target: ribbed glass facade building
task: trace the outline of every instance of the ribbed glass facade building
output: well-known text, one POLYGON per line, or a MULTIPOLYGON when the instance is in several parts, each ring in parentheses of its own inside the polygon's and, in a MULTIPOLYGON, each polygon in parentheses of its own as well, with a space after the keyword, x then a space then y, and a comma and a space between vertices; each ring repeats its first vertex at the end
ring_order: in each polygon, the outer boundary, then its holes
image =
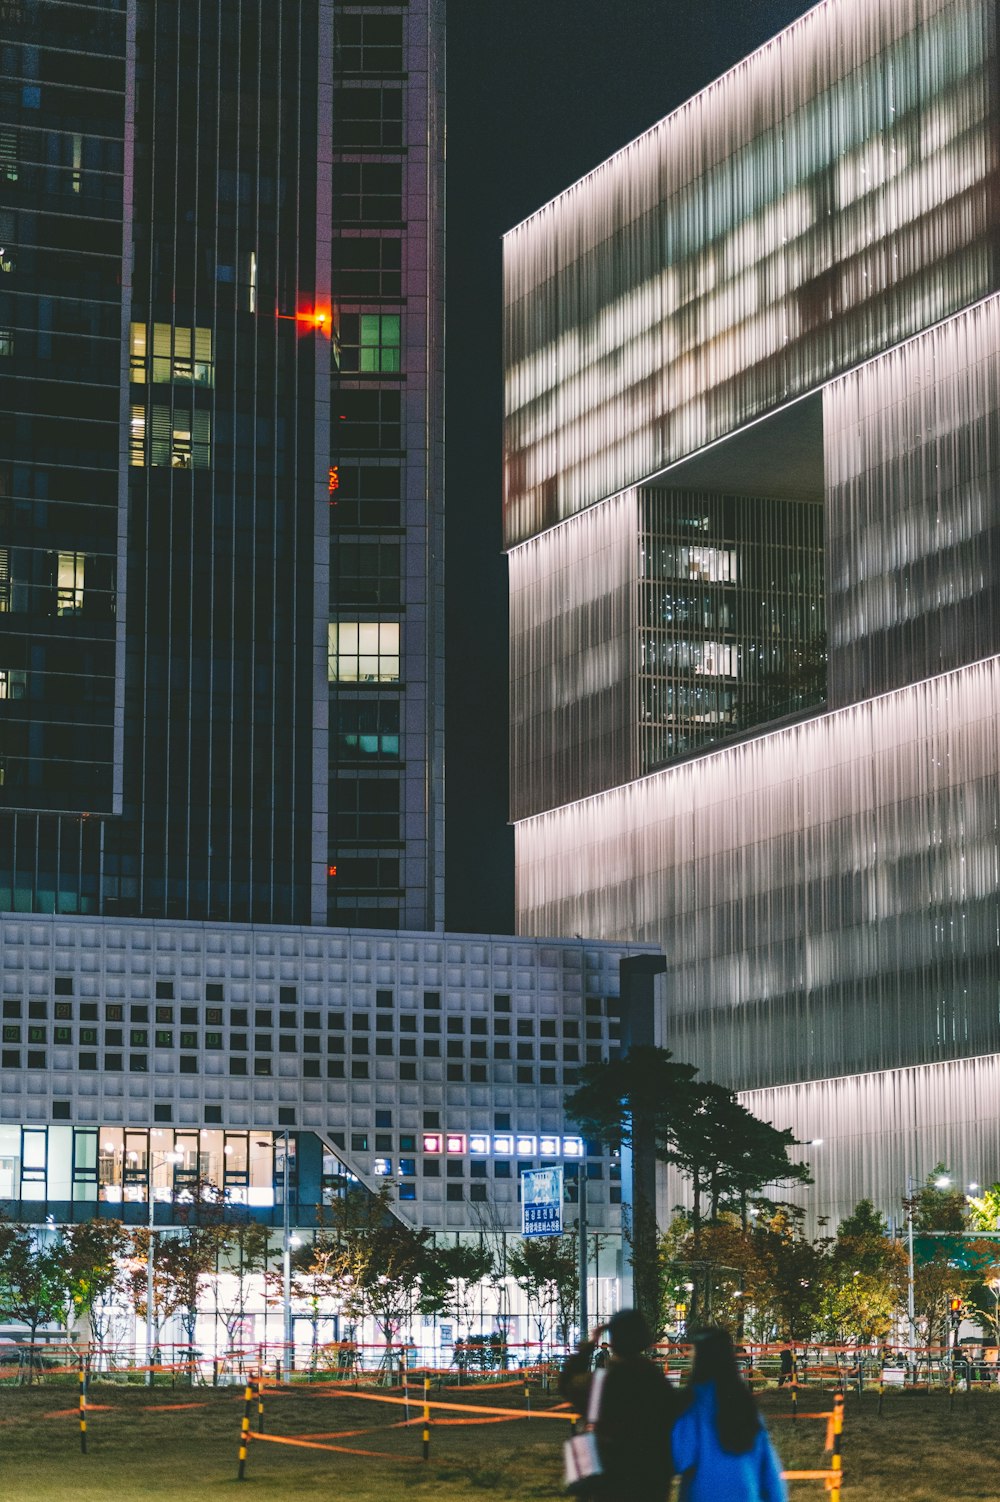
POLYGON ((0 128, 0 910, 434 929, 442 923, 442 291, 443 35, 437 0, 372 6, 323 0, 252 0, 239 6, 110 0, 98 7, 61 0, 18 0, 4 9, 0 128))
POLYGON ((828 0, 509 234, 505 242, 507 396, 505 520, 512 582, 512 772, 519 931, 657 941, 666 952, 664 1043, 804 1140, 823 1138, 812 1157, 818 1211, 843 1214, 865 1193, 896 1212, 908 1174, 923 1175, 940 1159, 980 1183, 1000 1176, 1000 1114, 992 1081, 1000 1054, 1000 559, 997 555, 1000 380, 997 9, 992 0, 828 0))

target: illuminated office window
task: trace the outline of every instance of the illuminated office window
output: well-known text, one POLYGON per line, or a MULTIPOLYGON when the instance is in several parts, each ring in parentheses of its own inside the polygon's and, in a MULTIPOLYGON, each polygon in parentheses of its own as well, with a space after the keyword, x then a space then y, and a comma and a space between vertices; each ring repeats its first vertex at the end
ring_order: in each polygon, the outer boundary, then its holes
POLYGON ((85 555, 71 552, 60 552, 57 557, 56 600, 56 614, 61 615, 76 615, 82 611, 84 600, 85 555))
POLYGON ((0 130, 0 180, 10 183, 17 182, 19 175, 18 148, 17 133, 15 129, 3 126, 0 130))
POLYGON ((362 315, 360 319, 360 370, 389 373, 400 371, 400 315, 362 315))
POLYGON ((16 245, 16 230, 15 215, 9 211, 0 211, 0 274, 8 275, 13 273, 16 269, 17 262, 16 245))
POLYGON ((153 323, 151 338, 146 324, 132 323, 130 331, 130 369, 132 383, 142 384, 149 380, 156 384, 188 382, 204 387, 213 387, 214 381, 212 330, 203 327, 173 326, 167 323, 153 323))
POLYGON ((328 645, 328 681, 355 682, 396 682, 400 676, 399 637, 399 622, 334 622, 329 624, 328 645))
POLYGON ((133 466, 169 467, 177 469, 199 469, 209 467, 211 460, 211 415, 203 409, 186 410, 158 404, 150 407, 148 417, 144 407, 134 404, 131 409, 129 442, 130 446, 129 462, 133 466))

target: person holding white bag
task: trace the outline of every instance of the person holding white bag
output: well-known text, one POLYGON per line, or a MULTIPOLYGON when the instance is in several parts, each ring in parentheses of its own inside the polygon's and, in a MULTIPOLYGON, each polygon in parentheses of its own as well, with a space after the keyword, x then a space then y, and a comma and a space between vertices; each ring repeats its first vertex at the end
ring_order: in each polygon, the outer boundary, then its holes
POLYGON ((572 1488, 575 1492, 605 1502, 664 1502, 674 1474, 670 1446, 671 1427, 681 1407, 681 1397, 668 1383, 661 1369, 644 1354, 652 1342, 652 1334, 643 1316, 634 1309, 619 1310, 605 1327, 598 1327, 590 1341, 581 1342, 578 1353, 567 1361, 560 1376, 559 1391, 595 1431, 601 1473, 572 1488), (611 1355, 605 1368, 591 1372, 594 1351, 606 1327, 611 1355))

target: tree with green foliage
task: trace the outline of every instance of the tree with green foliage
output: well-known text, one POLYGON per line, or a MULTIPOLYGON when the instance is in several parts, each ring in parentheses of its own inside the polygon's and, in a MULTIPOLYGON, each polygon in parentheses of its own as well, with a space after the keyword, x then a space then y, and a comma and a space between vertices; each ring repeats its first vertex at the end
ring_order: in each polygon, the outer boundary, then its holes
MULTIPOLYGON (((290 1249, 290 1295, 293 1308, 304 1313, 311 1326, 310 1370, 317 1370, 320 1354, 319 1327, 324 1318, 329 1318, 340 1305, 341 1289, 338 1279, 341 1247, 331 1230, 322 1229, 310 1239, 290 1249)), ((275 1268, 265 1274, 265 1283, 270 1303, 282 1305, 284 1296, 284 1278, 282 1269, 275 1268)))
MULTIPOLYGON (((690 1182, 692 1193, 691 1228, 694 1239, 692 1263, 703 1262, 698 1245, 705 1220, 716 1221, 724 1211, 735 1210, 746 1230, 751 1200, 772 1183, 812 1183, 807 1165, 792 1161, 787 1154, 796 1144, 795 1136, 755 1117, 740 1102, 733 1091, 709 1081, 697 1080, 695 1067, 674 1062, 668 1050, 640 1046, 621 1059, 584 1068, 579 1087, 566 1101, 567 1112, 586 1132, 613 1147, 632 1147, 634 1164, 645 1153, 677 1168, 690 1182)), ((653 1324, 660 1315, 659 1260, 653 1195, 642 1187, 638 1173, 633 1184, 633 1220, 627 1231, 630 1238, 637 1304, 653 1324)), ((696 1277, 690 1318, 697 1321, 702 1292, 696 1277)))
POLYGON ((784 1205, 769 1216, 760 1216, 751 1233, 755 1253, 754 1280, 746 1291, 756 1310, 761 1334, 768 1339, 807 1340, 813 1332, 824 1292, 826 1272, 826 1247, 823 1241, 812 1241, 803 1233, 803 1212, 784 1205))
POLYGON ((907 1210, 912 1214, 913 1226, 915 1234, 940 1232, 961 1232, 966 1229, 967 1211, 966 1195, 943 1163, 938 1163, 906 1203, 907 1210))
POLYGON ((418 1298, 422 1279, 428 1267, 431 1233, 408 1227, 394 1215, 389 1187, 383 1185, 377 1193, 355 1188, 338 1199, 328 1211, 331 1239, 335 1247, 328 1269, 341 1294, 343 1312, 353 1320, 370 1316, 380 1329, 385 1343, 385 1363, 388 1370, 395 1338, 404 1321, 412 1317, 418 1298))
POLYGON ((1000 1183, 994 1183, 977 1196, 969 1195, 967 1199, 967 1217, 969 1226, 973 1229, 987 1232, 1000 1231, 1000 1183))
POLYGON ((819 1310, 819 1330, 829 1339, 841 1344, 855 1343, 864 1344, 884 1339, 889 1335, 907 1301, 907 1259, 905 1246, 889 1237, 887 1223, 869 1199, 863 1199, 840 1224, 828 1258, 826 1279, 819 1310))
POLYGON ((682 1221, 686 1232, 675 1247, 675 1268, 685 1296, 682 1302, 687 1305, 689 1328, 701 1322, 721 1325, 731 1330, 735 1336, 742 1338, 747 1310, 757 1278, 757 1251, 752 1234, 742 1226, 736 1216, 725 1213, 708 1224, 702 1224, 696 1237, 689 1218, 682 1221))
POLYGON ((473 1316, 473 1296, 480 1283, 493 1275, 494 1258, 484 1238, 474 1243, 435 1244, 422 1279, 420 1301, 421 1312, 449 1317, 455 1321, 455 1345, 460 1345, 464 1325, 466 1335, 473 1316))
POLYGON ((217 1228, 189 1228, 189 1231, 208 1231, 211 1243, 200 1238, 188 1253, 176 1244, 181 1237, 161 1227, 152 1233, 153 1277, 153 1309, 148 1310, 148 1259, 151 1234, 147 1226, 137 1226, 131 1229, 123 1271, 123 1285, 127 1299, 137 1318, 151 1325, 154 1359, 158 1359, 162 1330, 167 1321, 175 1314, 180 1314, 191 1344, 205 1276, 214 1269, 218 1240, 217 1228))
POLYGON ((70 1284, 66 1266, 65 1249, 61 1237, 40 1239, 32 1229, 16 1223, 4 1222, 0 1224, 0 1316, 23 1324, 27 1327, 31 1356, 28 1367, 29 1383, 36 1367, 35 1348, 39 1329, 48 1323, 65 1326, 69 1309, 70 1284))
POLYGON ((509 1247, 507 1260, 508 1270, 523 1291, 534 1314, 540 1344, 544 1345, 547 1329, 564 1343, 568 1340, 569 1330, 575 1315, 579 1293, 578 1247, 576 1236, 566 1234, 558 1236, 543 1236, 524 1238, 509 1247))
POLYGON ((660 1332, 667 1332, 686 1318, 689 1295, 687 1285, 690 1280, 689 1270, 684 1259, 685 1242, 690 1235, 690 1220, 686 1214, 676 1211, 667 1229, 658 1238, 657 1318, 651 1327, 660 1332), (682 1309, 683 1315, 677 1314, 682 1309))
POLYGON ((602 1141, 613 1150, 634 1145, 637 1135, 648 1130, 663 1136, 688 1099, 687 1093, 698 1071, 692 1065, 674 1063, 670 1051, 649 1046, 632 1047, 624 1058, 588 1065, 580 1071, 579 1084, 566 1101, 566 1109, 587 1136, 602 1141))
POLYGON ((62 1233, 67 1284, 71 1310, 75 1322, 85 1326, 85 1339, 93 1339, 98 1354, 103 1351, 110 1321, 110 1312, 107 1305, 113 1294, 121 1291, 124 1259, 129 1243, 128 1231, 120 1220, 94 1218, 66 1227, 62 1233))
POLYGON ((698 1071, 692 1066, 674 1062, 668 1050, 644 1046, 631 1048, 626 1058, 585 1066, 577 1088, 565 1101, 567 1113, 580 1127, 586 1137, 600 1141, 613 1150, 631 1149, 634 1166, 632 1204, 624 1227, 633 1273, 635 1304, 656 1329, 660 1303, 655 1189, 642 1170, 645 1165, 651 1165, 670 1122, 684 1111, 688 1091, 698 1071))
POLYGON ((967 1214, 966 1196, 945 1165, 939 1162, 904 1204, 907 1214, 912 1217, 913 1230, 918 1239, 914 1281, 914 1305, 918 1329, 923 1343, 930 1345, 943 1344, 947 1341, 951 1298, 964 1297, 978 1279, 964 1259, 967 1248, 964 1238, 967 1214))
POLYGON ((222 1236, 220 1227, 208 1225, 193 1225, 175 1234, 158 1233, 154 1256, 161 1289, 161 1319, 171 1314, 179 1316, 185 1334, 188 1351, 189 1369, 193 1371, 196 1323, 210 1276, 216 1269, 222 1236))
POLYGON ((266 1274, 271 1253, 269 1228, 253 1221, 243 1212, 239 1218, 226 1223, 220 1246, 221 1269, 232 1277, 231 1291, 218 1306, 218 1313, 223 1322, 230 1345, 235 1346, 245 1339, 248 1306, 253 1280, 261 1274, 266 1274))

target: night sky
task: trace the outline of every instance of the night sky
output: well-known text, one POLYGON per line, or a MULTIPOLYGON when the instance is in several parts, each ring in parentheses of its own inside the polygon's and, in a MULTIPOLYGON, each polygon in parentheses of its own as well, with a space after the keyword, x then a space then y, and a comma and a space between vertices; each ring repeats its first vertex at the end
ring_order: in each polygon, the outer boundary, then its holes
POLYGON ((805 0, 461 0, 449 0, 447 98, 447 555, 446 924, 452 930, 511 932, 513 923, 513 835, 507 824, 506 568, 501 552, 501 237, 503 233, 811 7, 805 0))

